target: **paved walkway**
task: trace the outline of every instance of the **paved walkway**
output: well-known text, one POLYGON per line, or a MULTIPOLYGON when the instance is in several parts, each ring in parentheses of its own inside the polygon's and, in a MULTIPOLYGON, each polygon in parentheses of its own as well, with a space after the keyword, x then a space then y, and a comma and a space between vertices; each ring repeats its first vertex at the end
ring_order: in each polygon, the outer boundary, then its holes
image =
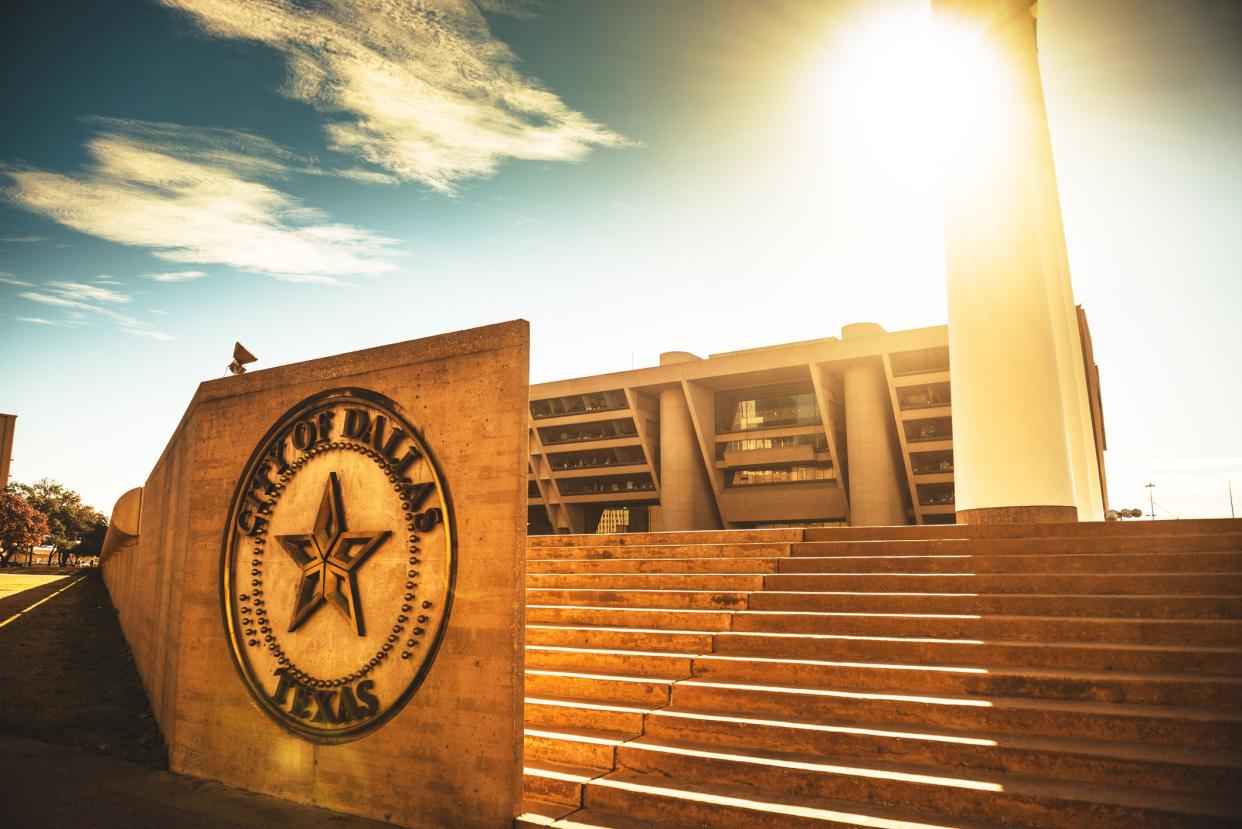
POLYGON ((392 825, 268 797, 167 772, 152 770, 126 761, 19 738, 0 736, 0 823, 6 826, 40 829, 209 829, 213 827, 294 827, 308 829, 381 829, 392 825))

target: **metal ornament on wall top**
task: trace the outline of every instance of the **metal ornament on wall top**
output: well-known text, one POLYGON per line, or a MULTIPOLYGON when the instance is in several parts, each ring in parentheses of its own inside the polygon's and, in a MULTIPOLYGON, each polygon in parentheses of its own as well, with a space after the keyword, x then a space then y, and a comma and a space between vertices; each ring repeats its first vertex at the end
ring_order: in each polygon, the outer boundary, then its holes
POLYGON ((221 588, 224 621, 235 664, 246 687, 263 712, 284 728, 314 742, 329 743, 354 739, 384 724, 410 700, 431 668, 451 610, 456 564, 453 514, 444 478, 420 433, 387 397, 367 390, 342 387, 308 397, 283 415, 263 438, 249 460, 234 493, 223 544, 221 588))

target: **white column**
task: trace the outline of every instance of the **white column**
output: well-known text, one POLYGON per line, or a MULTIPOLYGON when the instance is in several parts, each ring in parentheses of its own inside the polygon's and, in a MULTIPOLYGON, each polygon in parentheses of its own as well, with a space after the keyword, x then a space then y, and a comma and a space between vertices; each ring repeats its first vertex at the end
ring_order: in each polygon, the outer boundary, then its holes
MULTIPOLYGON (((1040 144, 1048 139, 1035 52, 1034 25, 1027 0, 932 0, 936 22, 951 36, 962 31, 962 48, 974 46, 986 54, 989 87, 959 113, 948 107, 946 117, 970 115, 973 132, 956 137, 946 151, 944 185, 945 237, 957 511, 962 522, 1075 520, 1078 516, 1074 467, 1067 427, 1067 410, 1079 401, 1065 398, 1070 386, 1062 378, 1065 331, 1063 305, 1052 293, 1046 251, 1050 194, 1042 181, 1052 174, 1040 144)), ((946 89, 946 100, 964 92, 946 89)))

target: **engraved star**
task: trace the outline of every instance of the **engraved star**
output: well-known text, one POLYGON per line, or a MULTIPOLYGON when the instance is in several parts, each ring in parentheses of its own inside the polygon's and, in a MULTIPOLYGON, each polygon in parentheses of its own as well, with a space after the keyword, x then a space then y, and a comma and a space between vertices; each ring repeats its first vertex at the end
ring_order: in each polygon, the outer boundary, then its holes
POLYGON ((359 636, 366 635, 355 570, 392 534, 388 531, 378 532, 348 532, 340 484, 336 473, 331 471, 312 531, 308 534, 276 536, 277 541, 302 569, 289 631, 297 630, 322 604, 328 603, 352 622, 359 636))

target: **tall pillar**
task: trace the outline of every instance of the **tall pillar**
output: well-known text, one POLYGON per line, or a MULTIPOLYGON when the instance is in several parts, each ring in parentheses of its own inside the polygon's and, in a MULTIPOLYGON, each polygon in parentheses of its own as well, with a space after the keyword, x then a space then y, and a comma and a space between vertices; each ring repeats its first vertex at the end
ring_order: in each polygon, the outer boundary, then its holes
MULTIPOLYGON (((710 482, 705 471, 687 399, 681 386, 660 391, 660 522, 662 531, 686 531, 718 528, 710 482)), ((696 356, 681 352, 661 354, 661 365, 698 360, 696 356)))
MULTIPOLYGON (((1065 354, 1064 295, 1054 289, 1047 249, 1049 198, 1050 154, 1044 151, 1048 136, 1035 50, 1035 30, 1028 0, 931 0, 936 22, 948 37, 962 37, 961 49, 980 49, 981 64, 974 75, 986 74, 987 89, 947 89, 946 101, 956 99, 963 111, 947 107, 945 117, 969 123, 969 130, 947 139, 944 180, 945 240, 957 511, 959 523, 1074 521, 1078 516, 1074 463, 1068 431, 1070 409, 1079 407, 1062 375, 1065 354)), ((950 134, 961 124, 948 124, 950 134)))
POLYGON ((885 526, 907 524, 902 482, 903 473, 898 464, 899 451, 887 381, 882 364, 874 360, 851 365, 844 370, 843 386, 849 478, 850 522, 851 526, 885 526))

